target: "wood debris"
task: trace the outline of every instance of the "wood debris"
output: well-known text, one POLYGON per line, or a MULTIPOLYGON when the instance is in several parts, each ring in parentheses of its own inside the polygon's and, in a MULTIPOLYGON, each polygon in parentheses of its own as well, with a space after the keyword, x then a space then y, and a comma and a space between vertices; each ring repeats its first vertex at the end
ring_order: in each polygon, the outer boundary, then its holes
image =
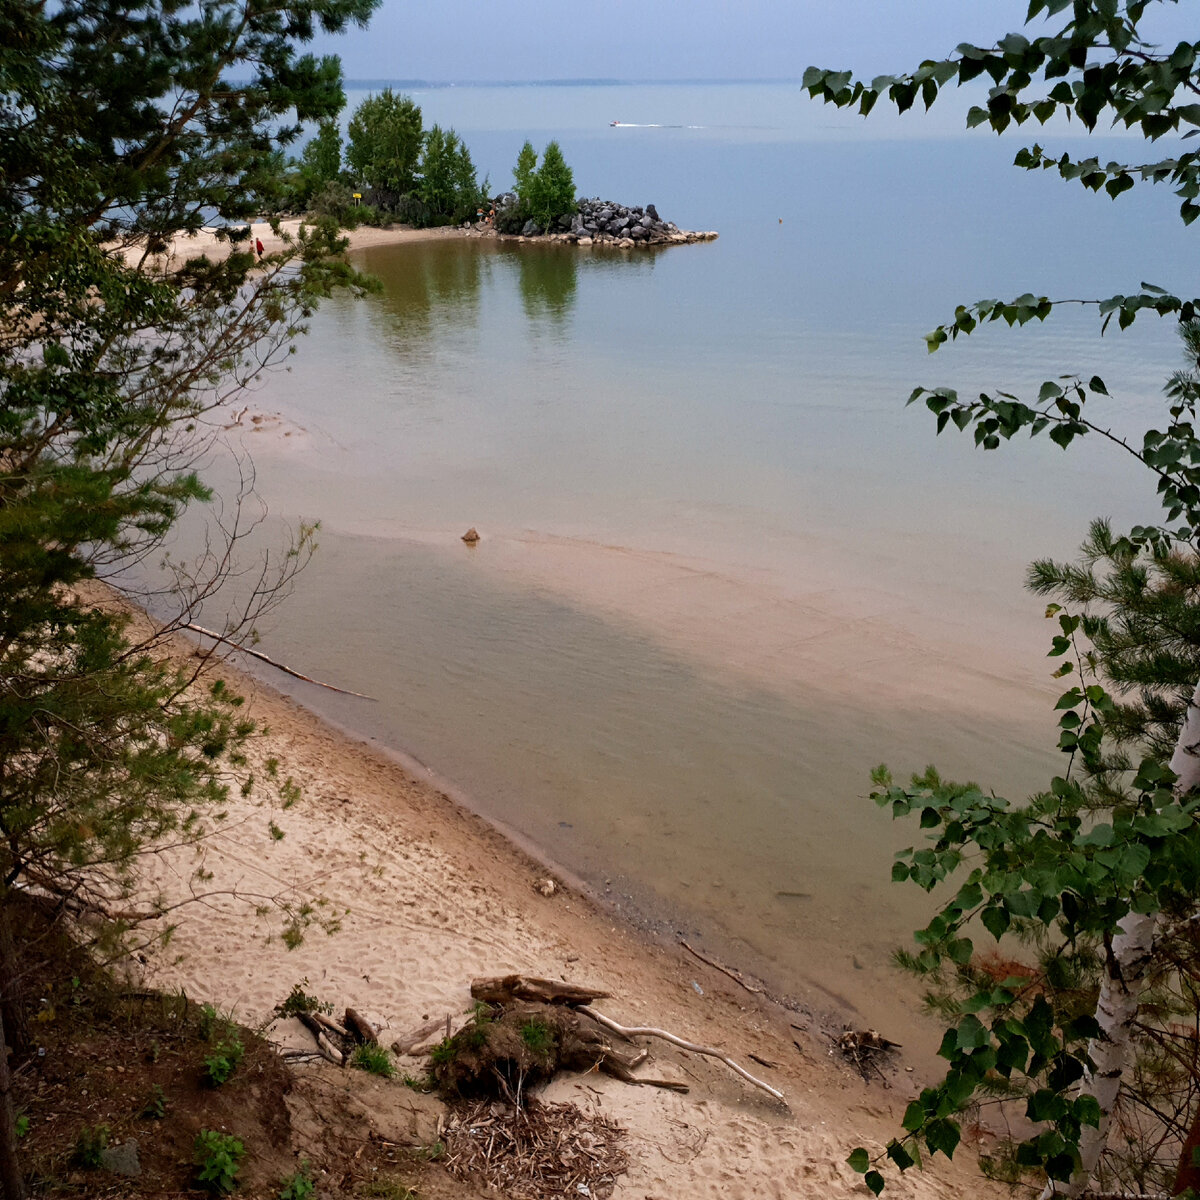
POLYGON ((900 1047, 900 1044, 884 1037, 872 1029, 857 1031, 847 1029, 836 1039, 836 1046, 843 1056, 854 1062, 866 1081, 870 1076, 870 1070, 874 1069, 883 1078, 877 1059, 900 1047))
POLYGON ((462 1106, 455 1110, 444 1132, 446 1170, 455 1178, 490 1187, 511 1200, 539 1200, 563 1197, 604 1200, 611 1195, 618 1177, 626 1171, 630 1162, 622 1144, 625 1132, 617 1124, 598 1114, 588 1115, 571 1103, 542 1105, 531 1098, 523 1108, 510 1108, 488 1100, 462 1106))

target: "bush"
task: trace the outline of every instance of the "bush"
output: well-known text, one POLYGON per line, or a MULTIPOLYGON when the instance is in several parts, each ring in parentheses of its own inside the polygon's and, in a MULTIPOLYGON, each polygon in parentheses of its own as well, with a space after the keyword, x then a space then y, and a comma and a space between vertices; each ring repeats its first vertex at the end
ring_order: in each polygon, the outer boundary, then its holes
POLYGON ((194 1162, 198 1168, 195 1178, 197 1183, 207 1191, 222 1195, 233 1191, 237 1184, 236 1179, 245 1150, 244 1144, 233 1136, 210 1130, 201 1130, 194 1142, 194 1162))
POLYGON ((309 205, 309 211, 319 216, 330 216, 341 222, 354 208, 354 197, 351 188, 342 182, 335 180, 326 183, 314 193, 309 205))
POLYGON ((110 1130, 108 1126, 102 1124, 94 1127, 84 1126, 77 1137, 71 1160, 78 1166, 89 1170, 101 1166, 104 1150, 108 1147, 110 1130))
POLYGON ((318 1012, 329 1014, 333 1011, 333 1003, 321 1001, 313 995, 307 994, 303 989, 310 982, 305 978, 293 985, 287 997, 274 1008, 275 1015, 280 1018, 294 1017, 301 1013, 311 1013, 318 1012))

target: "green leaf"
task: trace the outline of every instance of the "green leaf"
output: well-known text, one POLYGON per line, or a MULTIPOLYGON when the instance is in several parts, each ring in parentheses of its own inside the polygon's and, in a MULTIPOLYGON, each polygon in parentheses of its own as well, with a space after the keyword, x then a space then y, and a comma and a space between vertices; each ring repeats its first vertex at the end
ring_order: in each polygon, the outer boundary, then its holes
POLYGON ((923 1104, 918 1099, 908 1103, 902 1122, 902 1127, 909 1132, 915 1132, 923 1126, 926 1116, 923 1104))
POLYGON ((1010 926, 1010 918, 1006 909, 999 906, 989 906, 979 915, 984 926, 998 942, 1010 926))
POLYGON ((978 1018, 972 1015, 966 1015, 958 1024, 956 1035, 956 1045, 959 1050, 971 1050, 990 1044, 990 1033, 978 1018))
POLYGON ((878 1196, 884 1189, 885 1185, 885 1179, 878 1171, 868 1171, 864 1178, 864 1182, 874 1195, 878 1196))
POLYGON ((870 1164, 870 1156, 865 1148, 860 1147, 853 1150, 846 1160, 848 1165, 856 1172, 862 1174, 868 1171, 870 1164))

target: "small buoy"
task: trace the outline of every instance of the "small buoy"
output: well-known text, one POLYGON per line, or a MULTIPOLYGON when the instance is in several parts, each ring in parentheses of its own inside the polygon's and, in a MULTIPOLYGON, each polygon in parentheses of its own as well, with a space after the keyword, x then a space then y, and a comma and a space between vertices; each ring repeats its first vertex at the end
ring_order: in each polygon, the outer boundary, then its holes
POLYGON ((471 527, 462 537, 462 541, 469 545, 474 545, 480 540, 480 536, 475 528, 471 527))

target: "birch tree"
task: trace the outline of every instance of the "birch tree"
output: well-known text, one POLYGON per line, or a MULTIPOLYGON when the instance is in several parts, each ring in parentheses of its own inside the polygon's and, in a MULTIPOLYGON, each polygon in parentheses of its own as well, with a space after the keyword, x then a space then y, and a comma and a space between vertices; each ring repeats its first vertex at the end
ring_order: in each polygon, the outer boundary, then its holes
MULTIPOLYGON (((1077 680, 1058 700, 1059 744, 1068 764, 1043 792, 1016 806, 969 785, 946 784, 933 770, 901 787, 882 768, 875 774, 875 799, 899 817, 917 813, 931 843, 899 857, 893 875, 928 888, 965 875, 954 897, 919 934, 908 965, 932 978, 955 976, 943 1008, 954 1018, 939 1051, 951 1063, 946 1079, 912 1103, 886 1156, 902 1170, 914 1164, 920 1148, 952 1155, 961 1135, 955 1115, 985 1094, 1019 1097, 1038 1132, 1016 1146, 1015 1167, 1042 1174, 1047 1195, 1079 1196, 1097 1169, 1129 1062, 1142 985, 1164 922, 1189 920, 1200 903, 1198 805, 1200 638, 1197 539, 1200 534, 1200 445, 1195 436, 1197 301, 1144 283, 1129 293, 1090 300, 1103 333, 1114 319, 1121 330, 1145 312, 1180 320, 1193 369, 1171 378, 1165 428, 1147 430, 1139 445, 1123 440, 1090 414, 1108 389, 1100 377, 1048 379, 1029 401, 1004 391, 963 401, 953 389, 917 387, 909 398, 933 412, 939 433, 951 424, 990 451, 1020 432, 1047 436, 1064 448, 1089 433, 1138 458, 1155 478, 1166 518, 1117 534, 1098 521, 1077 565, 1034 564, 1029 584, 1054 600, 1048 613, 1060 626, 1050 651, 1077 680), (1040 943, 1042 970, 999 977, 980 966, 971 930, 976 920, 996 939, 1017 932, 1040 943)), ((1009 33, 990 46, 960 45, 952 56, 924 61, 912 72, 859 81, 851 72, 809 67, 803 81, 812 97, 868 115, 881 100, 901 112, 935 103, 948 85, 971 85, 980 93, 967 114, 967 127, 1007 128, 1064 116, 1090 132, 1106 122, 1140 132, 1148 143, 1178 136, 1178 149, 1153 161, 1105 163, 1028 144, 1015 155, 1017 168, 1051 171, 1115 200, 1140 182, 1172 187, 1184 226, 1200 215, 1200 157, 1185 141, 1200 125, 1200 41, 1154 46, 1140 32, 1152 0, 1030 0, 1025 32, 1009 33)), ((1018 324, 1049 319, 1062 301, 1031 294, 964 305, 927 337, 929 352, 992 323, 1018 324)), ((864 1149, 850 1158, 876 1193, 885 1183, 864 1149)))

